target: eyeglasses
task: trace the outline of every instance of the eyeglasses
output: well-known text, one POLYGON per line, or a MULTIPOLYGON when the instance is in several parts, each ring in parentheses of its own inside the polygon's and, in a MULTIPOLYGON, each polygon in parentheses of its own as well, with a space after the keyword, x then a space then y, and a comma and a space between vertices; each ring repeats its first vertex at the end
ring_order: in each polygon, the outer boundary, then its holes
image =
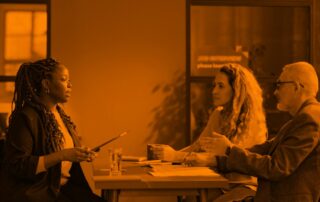
POLYGON ((304 88, 304 85, 295 81, 279 81, 275 82, 275 89, 278 90, 280 90, 278 89, 282 86, 281 85, 289 83, 298 84, 303 88, 304 88))

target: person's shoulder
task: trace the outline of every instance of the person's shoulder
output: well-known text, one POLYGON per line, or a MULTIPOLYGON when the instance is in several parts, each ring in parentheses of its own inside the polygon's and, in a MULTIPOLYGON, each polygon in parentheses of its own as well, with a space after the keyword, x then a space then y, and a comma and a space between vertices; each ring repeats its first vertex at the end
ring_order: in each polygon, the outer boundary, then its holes
POLYGON ((308 105, 302 109, 302 113, 312 114, 316 113, 320 113, 320 103, 318 102, 314 102, 308 105))
POLYGON ((40 116, 36 109, 28 105, 25 105, 22 109, 16 112, 15 113, 13 117, 14 120, 23 120, 27 122, 27 123, 31 123, 34 122, 40 118, 40 116))
POLYGON ((21 111, 21 115, 22 114, 30 118, 34 118, 39 117, 39 115, 38 111, 34 108, 28 105, 26 105, 26 107, 25 105, 21 111))
POLYGON ((27 107, 23 107, 21 110, 17 110, 12 113, 9 123, 8 132, 8 134, 12 134, 16 133, 16 130, 19 130, 26 127, 32 130, 33 130, 38 127, 37 126, 39 122, 39 119, 35 112, 36 111, 31 108, 27 107))
POLYGON ((303 108, 303 109, 294 119, 297 124, 297 125, 309 123, 312 123, 320 127, 320 103, 317 102, 309 105, 303 108))
POLYGON ((315 119, 319 121, 320 121, 320 104, 319 102, 315 102, 311 104, 310 104, 303 108, 301 112, 298 116, 307 117, 315 119))

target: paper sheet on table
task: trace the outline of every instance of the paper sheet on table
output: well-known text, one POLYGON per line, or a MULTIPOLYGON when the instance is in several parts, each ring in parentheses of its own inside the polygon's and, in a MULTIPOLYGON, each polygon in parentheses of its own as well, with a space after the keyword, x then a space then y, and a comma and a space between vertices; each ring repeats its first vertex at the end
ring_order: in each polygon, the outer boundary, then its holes
POLYGON ((208 176, 210 177, 215 176, 219 176, 220 175, 213 170, 207 167, 189 167, 178 165, 152 165, 152 170, 150 173, 151 175, 156 176, 162 177, 179 176, 208 176))
POLYGON ((147 165, 151 166, 156 165, 170 165, 173 163, 169 162, 164 162, 160 160, 150 160, 146 161, 138 162, 139 165, 147 165))
POLYGON ((143 166, 160 165, 170 165, 173 163, 169 162, 164 162, 160 160, 146 160, 146 158, 142 159, 134 160, 136 161, 132 160, 130 158, 126 158, 122 160, 126 163, 127 166, 143 166), (130 159, 131 160, 127 160, 129 159, 130 159))
POLYGON ((146 157, 138 156, 122 156, 122 160, 127 162, 131 162, 136 163, 142 165, 154 165, 159 164, 164 165, 162 164, 170 165, 173 163, 169 162, 164 162, 160 160, 147 160, 147 158, 146 157))

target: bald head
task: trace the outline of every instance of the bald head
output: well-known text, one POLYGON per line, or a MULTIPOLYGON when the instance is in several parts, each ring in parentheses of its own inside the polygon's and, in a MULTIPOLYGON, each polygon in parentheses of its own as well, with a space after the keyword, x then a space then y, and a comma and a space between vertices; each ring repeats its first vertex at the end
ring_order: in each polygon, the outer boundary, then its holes
POLYGON ((306 62, 295 62, 284 66, 282 73, 286 78, 297 82, 303 85, 303 90, 307 96, 311 96, 316 97, 318 90, 318 79, 317 74, 313 66, 310 64, 306 62))

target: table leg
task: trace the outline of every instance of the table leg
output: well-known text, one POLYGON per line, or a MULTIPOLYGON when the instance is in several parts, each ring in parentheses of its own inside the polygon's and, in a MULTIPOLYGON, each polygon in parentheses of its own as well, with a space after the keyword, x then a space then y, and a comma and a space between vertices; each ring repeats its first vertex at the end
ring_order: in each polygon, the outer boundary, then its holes
POLYGON ((197 195, 197 202, 208 202, 208 190, 206 189, 200 189, 200 193, 198 197, 197 195))
POLYGON ((120 191, 118 190, 104 190, 103 188, 102 192, 101 197, 107 201, 110 202, 119 202, 119 197, 120 191))
POLYGON ((177 196, 177 202, 184 202, 185 200, 185 196, 177 196))

